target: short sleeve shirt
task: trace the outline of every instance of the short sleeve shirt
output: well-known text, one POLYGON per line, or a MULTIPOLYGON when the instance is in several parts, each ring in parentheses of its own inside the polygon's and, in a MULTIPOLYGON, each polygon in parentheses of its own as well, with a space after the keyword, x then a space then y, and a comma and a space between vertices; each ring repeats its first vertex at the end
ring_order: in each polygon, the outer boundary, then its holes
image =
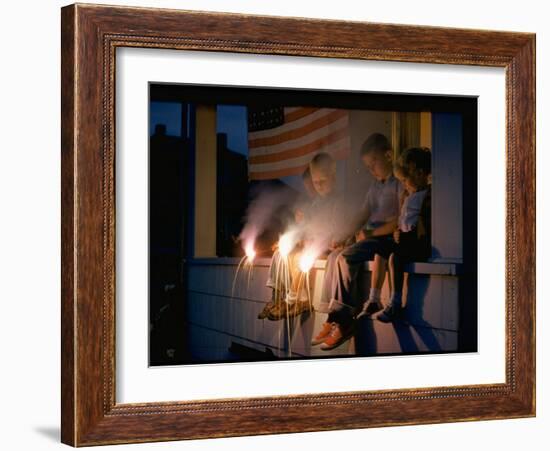
POLYGON ((351 218, 350 206, 348 205, 344 196, 339 192, 335 192, 325 197, 317 196, 311 205, 310 212, 310 219, 307 224, 316 235, 322 235, 321 240, 323 241, 338 240, 347 236, 352 231, 348 231, 351 218))
POLYGON ((373 229, 379 227, 392 219, 396 219, 399 215, 399 200, 404 188, 393 174, 384 181, 375 180, 371 185, 368 191, 363 204, 363 209, 367 209, 369 213, 369 218, 364 227, 368 229, 373 229))
POLYGON ((403 232, 410 232, 417 224, 422 205, 427 192, 427 190, 420 190, 409 195, 404 199, 398 222, 399 229, 403 232))

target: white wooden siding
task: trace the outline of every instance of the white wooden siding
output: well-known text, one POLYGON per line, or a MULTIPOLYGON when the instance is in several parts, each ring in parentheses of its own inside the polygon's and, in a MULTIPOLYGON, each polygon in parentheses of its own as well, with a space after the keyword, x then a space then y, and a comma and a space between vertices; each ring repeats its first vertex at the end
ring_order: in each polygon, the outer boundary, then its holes
MULTIPOLYGON (((330 352, 309 345, 312 336, 317 333, 327 314, 317 313, 306 313, 290 320, 291 347, 288 346, 288 331, 286 319, 280 321, 258 320, 257 315, 271 296, 271 290, 265 286, 268 260, 259 260, 253 270, 248 288, 246 270, 240 273, 232 296, 232 288, 236 267, 234 259, 213 259, 189 264, 189 288, 187 304, 187 319, 190 324, 189 337, 194 357, 207 360, 224 360, 228 358, 232 341, 260 351, 271 350, 276 356, 287 357, 291 348, 293 357, 304 356, 354 355, 356 350, 361 354, 373 355, 433 351, 453 351, 457 349, 458 326, 458 277, 454 275, 428 274, 409 274, 408 292, 413 296, 404 295, 408 308, 407 321, 394 324, 384 324, 374 320, 361 320, 355 338, 330 352)), ((318 304, 321 284, 324 272, 324 261, 318 261, 313 269, 312 300, 314 306, 318 304)), ((369 272, 363 278, 362 293, 368 293, 369 272)), ((444 269, 431 265, 432 272, 455 272, 448 268, 444 269)), ((383 300, 388 298, 387 282, 383 290, 383 300)))

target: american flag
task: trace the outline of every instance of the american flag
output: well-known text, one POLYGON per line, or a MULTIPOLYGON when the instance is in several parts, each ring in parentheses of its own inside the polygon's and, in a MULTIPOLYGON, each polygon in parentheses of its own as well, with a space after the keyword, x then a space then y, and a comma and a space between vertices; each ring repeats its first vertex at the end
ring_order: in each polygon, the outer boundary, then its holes
POLYGON ((257 180, 274 179, 290 175, 302 174, 312 158, 320 151, 326 151, 337 159, 345 159, 350 155, 349 115, 347 110, 326 108, 294 107, 276 107, 262 110, 249 110, 248 120, 249 180, 257 180))

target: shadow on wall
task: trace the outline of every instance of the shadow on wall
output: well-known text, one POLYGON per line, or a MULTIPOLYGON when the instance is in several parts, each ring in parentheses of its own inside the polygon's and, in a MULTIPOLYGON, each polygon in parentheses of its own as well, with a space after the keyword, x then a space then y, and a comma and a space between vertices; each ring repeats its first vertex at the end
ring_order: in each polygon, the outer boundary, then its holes
MULTIPOLYGON (((413 330, 428 351, 437 352, 443 350, 433 330, 433 326, 424 319, 424 303, 429 282, 429 277, 417 277, 415 285, 414 294, 407 293, 407 297, 405 306, 403 319, 394 322, 387 326, 381 327, 392 327, 399 344, 400 352, 407 353, 412 353, 423 351, 419 347, 418 343, 413 335, 413 330)), ((364 356, 374 355, 379 354, 377 336, 377 331, 375 327, 375 323, 376 319, 367 319, 358 323, 355 338, 356 354, 364 356)), ((384 329, 378 329, 378 334, 379 332, 384 329)))

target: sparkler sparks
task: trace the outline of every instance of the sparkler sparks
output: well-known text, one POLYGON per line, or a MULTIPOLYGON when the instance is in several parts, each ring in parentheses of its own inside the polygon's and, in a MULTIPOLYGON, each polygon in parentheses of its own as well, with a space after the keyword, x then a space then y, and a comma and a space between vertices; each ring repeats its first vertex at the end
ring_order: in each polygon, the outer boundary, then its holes
POLYGON ((316 257, 312 252, 308 251, 304 251, 299 260, 299 264, 300 270, 304 273, 308 273, 315 263, 316 257))
POLYGON ((241 259, 237 267, 233 281, 232 288, 231 296, 233 299, 235 292, 235 288, 239 273, 240 269, 246 267, 248 271, 247 276, 247 291, 249 288, 251 279, 254 266, 254 260, 256 253, 253 241, 249 241, 244 245, 244 249, 245 255, 241 259))
POLYGON ((279 249, 280 255, 286 258, 292 250, 295 244, 295 240, 294 235, 292 232, 287 232, 281 236, 278 243, 279 249))
MULTIPOLYGON (((287 321, 283 323, 286 327, 287 340, 286 349, 288 356, 292 358, 292 342, 294 331, 297 326, 295 321, 290 319, 298 315, 298 311, 303 312, 303 302, 308 302, 310 313, 313 312, 310 282, 310 272, 319 254, 317 246, 307 245, 307 249, 302 249, 299 230, 291 229, 280 235, 278 243, 278 250, 273 257, 274 298, 284 303, 285 314, 279 313, 287 321), (298 245, 296 256, 292 254, 298 245)), ((244 288, 248 293, 256 256, 255 239, 249 236, 242 240, 243 256, 238 265, 234 276, 231 297, 244 295, 244 288), (242 285, 238 282, 240 270, 244 270, 244 279, 242 285), (236 288, 239 293, 235 293, 236 288)))
POLYGON ((256 255, 256 252, 255 252, 253 243, 250 242, 245 245, 245 252, 247 259, 247 263, 252 264, 256 255))

